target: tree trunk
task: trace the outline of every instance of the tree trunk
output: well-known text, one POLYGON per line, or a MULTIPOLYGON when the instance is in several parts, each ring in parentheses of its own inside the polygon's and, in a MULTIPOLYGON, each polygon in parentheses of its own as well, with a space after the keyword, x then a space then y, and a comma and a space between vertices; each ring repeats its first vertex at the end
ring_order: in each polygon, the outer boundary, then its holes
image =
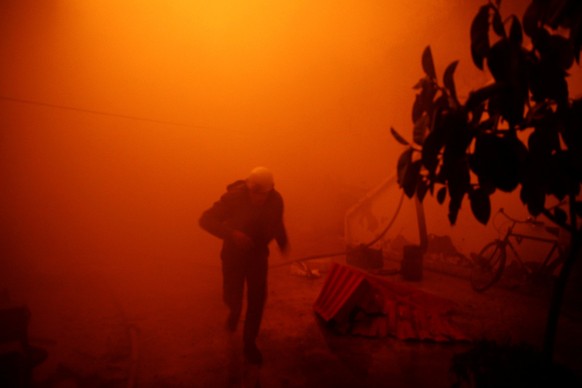
POLYGON ((565 290, 568 279, 575 261, 578 256, 582 240, 580 233, 573 233, 569 249, 565 261, 553 288, 547 319, 542 352, 548 362, 553 362, 553 358, 559 319, 565 290))

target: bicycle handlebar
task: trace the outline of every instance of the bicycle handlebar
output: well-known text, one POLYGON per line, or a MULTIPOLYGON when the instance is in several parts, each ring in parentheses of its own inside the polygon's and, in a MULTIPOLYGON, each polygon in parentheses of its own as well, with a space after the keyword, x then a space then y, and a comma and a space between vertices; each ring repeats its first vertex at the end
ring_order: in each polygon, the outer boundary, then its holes
POLYGON ((503 207, 501 207, 498 212, 502 214, 509 220, 516 224, 531 224, 537 226, 541 226, 545 225, 544 222, 535 220, 534 218, 530 217, 523 221, 522 220, 518 220, 510 216, 505 212, 503 207))

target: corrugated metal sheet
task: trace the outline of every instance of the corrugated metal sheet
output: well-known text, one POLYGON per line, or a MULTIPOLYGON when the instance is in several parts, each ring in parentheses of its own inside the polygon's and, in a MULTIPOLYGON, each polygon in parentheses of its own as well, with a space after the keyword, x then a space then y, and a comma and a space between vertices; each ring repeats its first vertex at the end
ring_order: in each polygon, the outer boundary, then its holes
POLYGON ((426 340, 440 342, 445 342, 470 339, 450 319, 450 312, 456 307, 453 302, 405 284, 378 278, 352 267, 334 264, 314 305, 315 312, 328 322, 333 321, 339 323, 338 327, 347 334, 360 335, 370 337, 381 337, 390 336, 403 340, 426 340))
POLYGON ((332 266, 321 291, 314 305, 314 309, 325 321, 340 320, 346 317, 356 304, 368 287, 365 277, 362 273, 347 266, 341 266, 335 262, 332 266))

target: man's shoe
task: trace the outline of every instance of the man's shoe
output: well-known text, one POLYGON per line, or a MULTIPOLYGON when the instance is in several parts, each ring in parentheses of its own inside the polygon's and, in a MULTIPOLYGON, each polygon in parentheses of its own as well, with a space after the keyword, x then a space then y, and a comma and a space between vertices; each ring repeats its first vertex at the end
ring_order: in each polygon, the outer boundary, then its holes
POLYGON ((252 344, 254 345, 245 346, 244 349, 244 356, 246 361, 251 364, 256 365, 261 365, 263 362, 263 358, 262 354, 256 345, 252 344))

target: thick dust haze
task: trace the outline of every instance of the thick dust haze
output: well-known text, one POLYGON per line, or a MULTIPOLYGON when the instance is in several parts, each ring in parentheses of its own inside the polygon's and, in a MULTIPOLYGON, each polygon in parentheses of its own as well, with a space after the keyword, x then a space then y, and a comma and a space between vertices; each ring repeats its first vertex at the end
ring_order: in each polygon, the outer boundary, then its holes
POLYGON ((413 86, 421 75, 420 55, 424 46, 431 44, 439 72, 454 59, 461 59, 457 78, 460 89, 486 82, 485 76, 474 71, 468 59, 468 26, 479 2, 417 2, 412 5, 380 2, 294 2, 286 5, 257 2, 116 2, 9 2, 2 2, 1 59, 2 162, 5 257, 12 261, 32 262, 87 254, 97 260, 131 254, 140 262, 153 258, 201 260, 200 247, 216 243, 197 228, 197 217, 222 193, 227 183, 244 177, 256 165, 266 165, 275 172, 277 188, 284 194, 289 232, 297 254, 307 253, 302 246, 329 236, 341 237, 344 212, 370 189, 395 173, 395 162, 401 150, 389 134, 390 125, 405 133, 409 132, 413 86))
MULTIPOLYGON (((198 228, 198 216, 222 194, 227 184, 245 177, 254 166, 265 165, 275 173, 276 188, 283 194, 292 258, 343 249, 344 213, 369 191, 395 174, 397 159, 403 148, 390 136, 390 126, 408 136, 411 128, 412 87, 422 75, 420 56, 427 44, 432 48, 438 75, 451 61, 460 60, 456 75, 460 97, 465 99, 469 90, 489 82, 486 74, 476 70, 469 57, 469 25, 482 1, 453 0, 402 2, 378 1, 303 1, 281 2, 251 1, 2 1, 0 5, 0 155, 2 231, 1 279, 13 297, 32 304, 33 317, 53 308, 36 306, 29 290, 40 290, 48 296, 57 283, 83 279, 90 273, 115 285, 115 292, 134 295, 126 299, 145 303, 179 277, 184 283, 207 281, 196 277, 198 267, 219 267, 219 241, 198 228)), ((476 224, 466 203, 459 218, 460 231, 449 228, 445 209, 427 197, 426 212, 429 234, 452 234, 454 243, 467 254, 493 234, 490 228, 476 224)), ((419 237, 414 219, 395 230, 413 241, 419 237)), ((508 200, 518 216, 524 214, 515 195, 497 199, 494 207, 508 200)), ((390 215, 401 193, 395 189, 385 205, 390 215)), ((515 2, 504 2, 502 10, 522 12, 515 2)), ((271 260, 278 260, 275 248, 271 260)))

